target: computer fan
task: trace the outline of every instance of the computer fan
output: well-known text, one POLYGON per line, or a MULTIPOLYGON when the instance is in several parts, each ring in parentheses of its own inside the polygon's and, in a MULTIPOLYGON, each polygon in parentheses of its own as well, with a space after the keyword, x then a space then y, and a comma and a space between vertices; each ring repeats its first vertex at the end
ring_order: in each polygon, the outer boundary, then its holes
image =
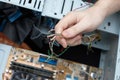
POLYGON ((32 74, 25 72, 17 71, 19 72, 15 72, 12 76, 11 80, 36 80, 36 76, 32 74))

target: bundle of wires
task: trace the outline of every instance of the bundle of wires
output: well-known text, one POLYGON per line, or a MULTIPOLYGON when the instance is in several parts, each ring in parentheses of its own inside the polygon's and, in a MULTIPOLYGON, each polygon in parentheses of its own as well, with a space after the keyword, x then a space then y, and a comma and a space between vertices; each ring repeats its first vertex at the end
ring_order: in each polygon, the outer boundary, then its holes
POLYGON ((55 59, 53 58, 59 57, 65 53, 68 49, 70 47, 65 48, 63 51, 58 54, 57 55, 54 51, 54 45, 56 36, 59 36, 59 33, 58 35, 54 33, 54 29, 52 29, 47 33, 49 33, 47 37, 49 38, 49 46, 50 50, 48 50, 48 56, 49 54, 48 60, 51 59, 55 59))

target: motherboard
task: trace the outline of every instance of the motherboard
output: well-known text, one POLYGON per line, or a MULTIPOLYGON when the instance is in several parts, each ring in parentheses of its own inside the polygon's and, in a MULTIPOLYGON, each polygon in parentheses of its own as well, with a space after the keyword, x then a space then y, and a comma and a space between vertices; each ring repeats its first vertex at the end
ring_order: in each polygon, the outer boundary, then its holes
POLYGON ((54 58, 54 59, 49 58, 49 56, 45 55, 46 54, 38 53, 33 51, 17 48, 11 48, 10 54, 9 54, 6 67, 5 68, 3 75, 2 80, 101 80, 103 73, 101 69, 94 67, 83 64, 78 63, 71 61, 58 58, 54 58))

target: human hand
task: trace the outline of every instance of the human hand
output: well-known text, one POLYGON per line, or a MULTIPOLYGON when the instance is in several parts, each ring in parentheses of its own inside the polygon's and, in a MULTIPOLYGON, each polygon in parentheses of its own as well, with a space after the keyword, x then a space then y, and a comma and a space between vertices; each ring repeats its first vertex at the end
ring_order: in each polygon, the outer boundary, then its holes
POLYGON ((94 6, 86 10, 82 11, 73 11, 67 14, 64 18, 59 21, 59 22, 55 27, 55 31, 57 34, 61 34, 63 36, 57 36, 56 39, 65 49, 67 46, 67 45, 72 46, 79 45, 82 41, 81 42, 82 36, 82 34, 86 32, 89 32, 95 30, 101 23, 104 19, 105 17, 105 13, 98 8, 100 7, 94 6))

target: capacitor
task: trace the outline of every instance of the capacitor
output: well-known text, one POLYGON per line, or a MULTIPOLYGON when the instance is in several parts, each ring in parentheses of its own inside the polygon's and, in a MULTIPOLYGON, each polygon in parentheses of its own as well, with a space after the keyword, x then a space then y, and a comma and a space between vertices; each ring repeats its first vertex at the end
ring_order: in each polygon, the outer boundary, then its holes
POLYGON ((13 62, 10 62, 10 66, 12 63, 13 62))
POLYGON ((97 78, 97 74, 93 72, 90 74, 92 78, 96 79, 97 78))
POLYGON ((9 70, 9 73, 12 74, 12 70, 9 70))
POLYGON ((61 70, 58 72, 63 74, 64 72, 64 70, 61 70))
POLYGON ((58 75, 56 74, 58 73, 53 73, 54 76, 58 75))
POLYGON ((9 71, 8 69, 5 70, 7 74, 9 71))
POLYGON ((18 58, 19 57, 14 57, 15 62, 18 58))
POLYGON ((43 64, 41 64, 41 68, 44 68, 45 65, 43 64))
POLYGON ((55 73, 59 72, 57 71, 59 70, 54 70, 55 73))
POLYGON ((85 71, 86 71, 87 67, 83 66, 81 66, 81 69, 85 71))
POLYGON ((30 58, 29 59, 28 57, 27 62, 30 62, 30 58))
POLYGON ((56 77, 57 76, 53 75, 52 78, 55 79, 56 77))

